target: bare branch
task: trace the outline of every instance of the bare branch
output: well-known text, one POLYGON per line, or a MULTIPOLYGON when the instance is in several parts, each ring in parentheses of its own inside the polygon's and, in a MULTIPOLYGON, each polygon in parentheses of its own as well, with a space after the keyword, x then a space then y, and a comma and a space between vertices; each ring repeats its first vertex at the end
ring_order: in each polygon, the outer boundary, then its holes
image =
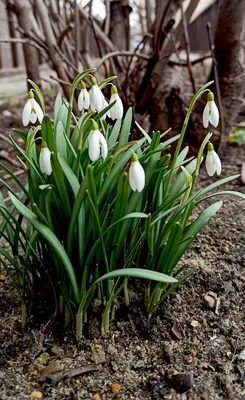
POLYGON ((105 28, 104 30, 106 35, 108 36, 109 35, 110 23, 110 0, 106 0, 105 3, 106 9, 106 13, 105 28))
POLYGON ((183 1, 181 0, 181 12, 183 25, 184 31, 185 43, 186 49, 187 65, 189 73, 191 83, 192 85, 194 95, 196 91, 195 85, 195 81, 194 78, 191 64, 190 59, 190 44, 188 30, 186 19, 186 18, 183 5, 183 1))
POLYGON ((105 62, 105 61, 111 58, 119 56, 126 57, 136 57, 141 58, 148 61, 150 57, 147 55, 140 53, 129 51, 115 51, 110 53, 109 53, 104 56, 97 67, 97 71, 105 62))
POLYGON ((61 48, 62 44, 64 39, 70 31, 74 28, 74 24, 73 23, 69 23, 71 24, 67 25, 61 33, 57 41, 57 45, 61 48))

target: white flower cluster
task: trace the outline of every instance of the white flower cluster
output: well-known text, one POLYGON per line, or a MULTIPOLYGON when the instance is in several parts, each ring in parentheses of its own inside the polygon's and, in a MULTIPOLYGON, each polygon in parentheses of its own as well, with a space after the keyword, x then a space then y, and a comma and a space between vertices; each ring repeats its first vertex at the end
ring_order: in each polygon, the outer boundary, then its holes
MULTIPOLYGON (((95 77, 92 77, 91 82, 92 86, 88 93, 86 86, 84 82, 81 83, 82 88, 78 98, 78 105, 79 111, 91 109, 91 111, 96 112, 100 112, 108 106, 108 104, 104 97, 102 92, 98 85, 95 77)), ((111 108, 102 118, 103 120, 107 116, 113 120, 118 119, 122 119, 123 115, 123 104, 118 94, 117 89, 114 85, 112 85, 111 92, 111 96, 109 104, 115 103, 111 108)))
MULTIPOLYGON (((88 93, 85 83, 81 81, 81 90, 78 99, 78 107, 79 111, 90 109, 93 112, 100 112, 108 106, 103 94, 97 83, 96 77, 92 77, 91 82, 92 86, 88 93)), ((88 138, 88 152, 90 160, 93 162, 97 161, 101 157, 106 160, 108 153, 108 147, 107 142, 104 136, 100 131, 97 123, 93 121, 92 129, 88 138)), ((38 120, 41 124, 44 116, 42 109, 34 98, 33 90, 28 93, 28 100, 23 110, 22 117, 23 126, 27 126, 30 122, 34 124, 38 120)), ((134 152, 133 154, 129 171, 129 182, 133 191, 141 192, 145 185, 145 173, 143 168, 139 162, 137 156, 134 152)), ((103 115, 101 119, 108 117, 113 120, 121 120, 123 116, 123 104, 118 94, 117 89, 113 84, 111 90, 111 97, 109 101, 109 104, 115 103, 113 105, 107 113, 103 115)), ((52 171, 51 157, 51 153, 46 142, 42 139, 39 161, 40 170, 47 175, 51 175, 52 171)))

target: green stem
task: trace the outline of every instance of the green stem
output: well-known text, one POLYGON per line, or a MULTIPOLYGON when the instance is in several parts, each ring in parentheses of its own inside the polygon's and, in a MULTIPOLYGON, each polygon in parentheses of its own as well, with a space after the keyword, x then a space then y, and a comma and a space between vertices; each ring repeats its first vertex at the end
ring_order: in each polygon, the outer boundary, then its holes
POLYGON ((168 194, 174 173, 176 164, 176 163, 180 150, 185 134, 188 123, 195 104, 196 102, 206 90, 208 86, 210 86, 213 82, 212 80, 205 85, 201 88, 198 91, 193 97, 192 99, 185 118, 181 131, 179 139, 177 143, 169 175, 167 180, 165 194, 166 192, 166 198, 168 194))

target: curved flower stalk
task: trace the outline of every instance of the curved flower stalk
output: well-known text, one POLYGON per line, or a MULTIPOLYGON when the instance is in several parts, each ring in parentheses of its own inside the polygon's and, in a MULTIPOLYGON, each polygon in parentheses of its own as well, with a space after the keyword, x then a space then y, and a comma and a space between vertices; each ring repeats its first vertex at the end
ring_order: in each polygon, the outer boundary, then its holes
POLYGON ((215 151, 213 147, 212 143, 209 142, 208 145, 208 152, 206 158, 206 168, 208 175, 212 177, 215 173, 216 172, 218 176, 219 175, 221 174, 222 168, 221 161, 218 155, 215 151))
POLYGON ((80 112, 83 109, 87 110, 89 109, 90 101, 90 97, 88 91, 87 91, 85 83, 82 80, 81 83, 81 90, 78 99, 78 108, 80 112))
POLYGON ((92 86, 89 92, 90 98, 90 107, 93 112, 99 112, 103 110, 105 102, 104 96, 99 87, 97 83, 97 81, 95 77, 93 77, 92 76, 91 81, 92 86))
POLYGON ((131 160, 131 164, 129 170, 129 182, 132 190, 135 191, 141 192, 144 188, 145 184, 145 174, 144 170, 142 166, 138 160, 138 157, 136 153, 133 153, 131 160))
POLYGON ((119 119, 121 120, 123 116, 123 105, 122 101, 119 96, 117 90, 116 86, 112 85, 111 92, 110 104, 116 101, 116 102, 112 108, 110 110, 110 117, 112 120, 119 119))
POLYGON ((104 160, 107 157, 108 153, 108 148, 106 140, 102 133, 100 132, 98 128, 98 124, 94 121, 93 122, 92 130, 91 132, 88 139, 89 143, 89 157, 92 162, 97 161, 101 155, 104 160))
POLYGON ((219 122, 219 112, 214 100, 214 94, 210 91, 209 90, 208 97, 208 101, 204 109, 203 114, 203 124, 205 128, 207 128, 210 122, 214 127, 217 127, 219 122))
POLYGON ((47 175, 51 175, 52 171, 51 160, 51 153, 48 147, 46 142, 43 140, 42 140, 40 156, 39 161, 40 168, 41 172, 46 174, 47 175))
POLYGON ((43 117, 43 112, 40 106, 35 99, 32 91, 30 91, 29 90, 27 103, 25 105, 22 114, 22 121, 24 126, 26 127, 29 123, 30 122, 34 124, 35 122, 36 124, 37 119, 38 119, 41 125, 43 117))

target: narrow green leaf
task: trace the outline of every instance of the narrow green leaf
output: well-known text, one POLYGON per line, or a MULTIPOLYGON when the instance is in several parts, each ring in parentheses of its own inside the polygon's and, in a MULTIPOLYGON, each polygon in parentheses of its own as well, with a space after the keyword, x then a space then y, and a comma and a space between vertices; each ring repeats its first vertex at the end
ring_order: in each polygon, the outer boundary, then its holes
POLYGON ((14 205, 19 211, 34 227, 47 241, 53 248, 63 264, 67 272, 68 276, 70 280, 71 286, 76 302, 79 303, 79 292, 75 274, 73 267, 70 260, 61 243, 51 230, 41 222, 39 220, 37 216, 23 204, 13 195, 9 193, 11 200, 14 205))

